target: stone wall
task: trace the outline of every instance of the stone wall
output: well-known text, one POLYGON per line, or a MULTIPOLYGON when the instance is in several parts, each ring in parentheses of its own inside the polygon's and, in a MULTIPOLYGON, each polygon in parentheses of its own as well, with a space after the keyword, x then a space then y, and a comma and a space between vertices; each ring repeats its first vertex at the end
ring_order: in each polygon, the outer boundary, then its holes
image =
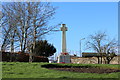
MULTIPOLYGON (((72 57, 71 59, 71 63, 84 64, 98 64, 98 58, 96 57, 86 57, 88 58, 80 57, 72 57)), ((120 56, 115 56, 117 57, 114 57, 110 63, 111 64, 120 64, 119 62, 120 56)), ((104 57, 103 59, 103 64, 105 64, 104 57)))
POLYGON ((111 64, 120 64, 120 60, 119 62, 120 58, 120 56, 115 56, 117 57, 114 57, 110 63, 111 64))

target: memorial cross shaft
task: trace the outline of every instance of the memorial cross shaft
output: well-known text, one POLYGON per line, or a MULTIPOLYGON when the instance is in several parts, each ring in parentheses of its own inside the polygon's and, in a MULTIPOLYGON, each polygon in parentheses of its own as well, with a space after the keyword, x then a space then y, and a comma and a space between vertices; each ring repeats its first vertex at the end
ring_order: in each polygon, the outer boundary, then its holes
POLYGON ((61 30, 62 32, 62 53, 66 53, 67 52, 66 49, 66 34, 67 28, 65 24, 62 24, 61 30))

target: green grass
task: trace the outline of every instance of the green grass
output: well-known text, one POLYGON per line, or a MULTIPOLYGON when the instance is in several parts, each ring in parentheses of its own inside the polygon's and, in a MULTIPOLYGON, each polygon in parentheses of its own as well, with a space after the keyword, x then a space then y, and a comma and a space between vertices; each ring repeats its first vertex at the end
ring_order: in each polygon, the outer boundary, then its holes
MULTIPOLYGON (((118 78, 118 75, 120 75, 120 72, 113 73, 109 73, 105 74, 107 73, 102 74, 92 73, 84 73, 72 72, 64 71, 50 70, 46 68, 41 67, 41 65, 50 64, 48 63, 29 63, 25 62, 27 63, 23 62, 3 62, 2 65, 2 77, 5 78, 118 78)), ((97 67, 95 66, 100 67, 109 68, 118 69, 118 67, 119 65, 103 64, 56 64, 59 65, 64 65, 62 66, 66 65, 79 66, 92 66, 97 67)), ((53 64, 55 64, 54 62, 53 64)))

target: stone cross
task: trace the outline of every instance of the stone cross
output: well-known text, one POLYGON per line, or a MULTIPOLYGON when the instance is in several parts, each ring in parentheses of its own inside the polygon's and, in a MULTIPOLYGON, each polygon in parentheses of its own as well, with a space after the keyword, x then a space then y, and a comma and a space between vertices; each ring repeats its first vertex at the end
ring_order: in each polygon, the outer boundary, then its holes
POLYGON ((66 53, 67 52, 66 49, 66 34, 67 28, 65 24, 62 24, 61 30, 62 32, 62 53, 66 53))

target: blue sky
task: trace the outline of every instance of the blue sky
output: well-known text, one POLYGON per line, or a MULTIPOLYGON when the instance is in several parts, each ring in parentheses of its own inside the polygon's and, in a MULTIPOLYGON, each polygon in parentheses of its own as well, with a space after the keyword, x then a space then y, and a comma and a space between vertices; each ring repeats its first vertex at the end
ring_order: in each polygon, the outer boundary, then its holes
MULTIPOLYGON (((112 38, 118 38, 118 3, 116 2, 53 2, 53 3, 51 2, 53 6, 55 6, 59 8, 56 10, 56 14, 54 15, 54 19, 50 21, 50 25, 56 25, 57 23, 61 23, 61 22, 67 25, 68 29, 67 34, 67 51, 72 53, 69 54, 73 54, 76 53, 80 55, 79 53, 80 49, 80 39, 82 38, 86 38, 86 39, 82 41, 82 52, 90 52, 90 50, 85 50, 85 43, 87 39, 87 38, 90 34, 94 34, 95 32, 100 31, 106 32, 109 37, 112 38)), ((57 51, 56 53, 57 55, 60 54, 61 50, 61 38, 62 32, 60 31, 55 33, 51 33, 51 34, 46 36, 45 39, 47 39, 49 43, 51 43, 56 47, 57 51)), ((60 25, 59 27, 61 27, 60 25)))
MULTIPOLYGON (((53 6, 57 6, 59 8, 56 10, 56 14, 54 15, 54 19, 49 23, 52 25, 54 25, 61 22, 67 25, 68 29, 67 34, 67 48, 68 52, 71 52, 71 54, 75 53, 79 54, 80 48, 80 39, 82 38, 86 38, 91 34, 93 34, 98 31, 106 32, 107 35, 111 38, 118 38, 118 3, 116 2, 55 2, 54 1, 53 6)), ((57 32, 55 33, 50 34, 52 35, 47 35, 46 38, 49 42, 53 44, 57 49, 57 53, 58 55, 61 51, 61 38, 62 32, 57 32)), ((82 51, 85 52, 90 52, 90 50, 85 50, 85 43, 86 39, 82 41, 82 51)))

